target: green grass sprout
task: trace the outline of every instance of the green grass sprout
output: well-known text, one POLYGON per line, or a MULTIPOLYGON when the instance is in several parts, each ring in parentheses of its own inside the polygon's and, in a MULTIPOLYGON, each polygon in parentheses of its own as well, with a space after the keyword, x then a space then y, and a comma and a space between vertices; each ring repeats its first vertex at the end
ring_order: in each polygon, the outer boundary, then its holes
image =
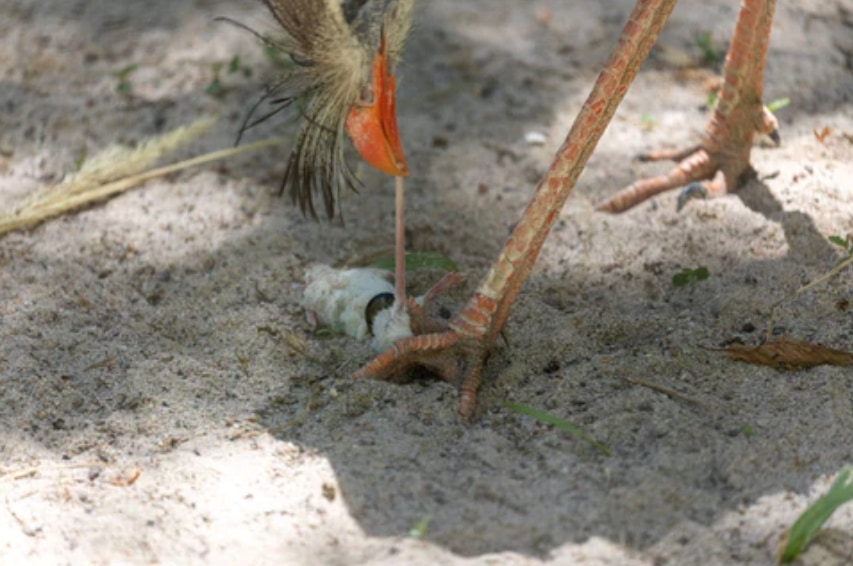
POLYGON ((221 79, 223 68, 229 76, 240 72, 246 78, 251 77, 252 71, 250 67, 242 65, 241 61, 239 56, 235 55, 226 63, 220 62, 215 62, 211 64, 211 69, 213 73, 213 78, 204 90, 207 94, 215 97, 222 96, 225 91, 225 87, 221 79))
POLYGON ((641 125, 644 129, 649 130, 654 129, 658 125, 658 121, 650 114, 646 113, 643 113, 640 118, 641 125))
POLYGON ((215 96, 220 96, 223 94, 224 90, 220 77, 220 75, 223 63, 219 62, 215 62, 210 65, 214 76, 210 83, 206 86, 205 91, 208 95, 215 96))
POLYGON ((718 100, 719 92, 715 89, 709 92, 706 100, 706 104, 709 109, 713 110, 716 106, 717 100, 718 100))
POLYGON ((232 74, 241 73, 246 78, 252 77, 252 70, 250 67, 242 65, 239 55, 234 55, 228 64, 227 70, 228 74, 232 74))
POLYGON ((681 271, 673 276, 672 281, 673 286, 677 287, 681 287, 698 283, 699 282, 708 279, 709 275, 709 270, 705 267, 699 267, 695 269, 685 268, 681 271))
POLYGON ((409 532, 409 536, 416 539, 423 539, 426 535, 429 525, 431 521, 431 515, 428 514, 423 517, 411 528, 409 532))
POLYGON ((776 99, 768 103, 766 106, 769 111, 774 112, 783 108, 790 104, 790 98, 786 97, 776 99))
POLYGON ((850 480, 851 467, 847 466, 840 472, 827 493, 819 498, 802 513, 787 533, 787 541, 778 559, 779 563, 789 563, 796 559, 810 543, 824 524, 839 507, 853 499, 853 480, 850 480))
POLYGON ((606 455, 610 457, 611 451, 607 446, 597 441, 583 431, 578 427, 570 423, 552 415, 524 404, 507 402, 503 404, 504 407, 516 413, 531 417, 545 424, 551 425, 567 432, 573 436, 588 443, 592 446, 606 455))
POLYGON ((290 55, 277 46, 274 40, 268 37, 263 46, 263 51, 266 57, 276 66, 282 69, 289 69, 294 66, 294 62, 290 55))
POLYGON ((133 88, 129 78, 132 73, 138 69, 139 65, 137 64, 131 64, 113 73, 113 74, 118 80, 115 89, 117 93, 124 95, 128 95, 132 92, 133 88))
POLYGON ((828 240, 833 244, 840 247, 848 253, 848 255, 853 255, 853 237, 850 235, 843 237, 836 235, 828 236, 828 240))
POLYGON ((86 162, 88 157, 88 153, 84 150, 82 154, 74 161, 74 171, 79 172, 83 167, 86 162))
POLYGON ((853 243, 849 235, 845 238, 835 235, 827 238, 831 243, 844 249, 848 254, 846 258, 842 258, 834 267, 814 280, 802 286, 791 294, 776 301, 770 308, 770 314, 767 326, 766 334, 767 340, 771 340, 776 309, 783 303, 793 298, 818 285, 830 280, 853 264, 853 243))
POLYGON ((706 31, 699 34, 696 39, 696 42, 702 53, 702 63, 707 66, 712 66, 717 64, 723 60, 724 54, 722 50, 715 48, 713 44, 712 35, 710 31, 706 31))

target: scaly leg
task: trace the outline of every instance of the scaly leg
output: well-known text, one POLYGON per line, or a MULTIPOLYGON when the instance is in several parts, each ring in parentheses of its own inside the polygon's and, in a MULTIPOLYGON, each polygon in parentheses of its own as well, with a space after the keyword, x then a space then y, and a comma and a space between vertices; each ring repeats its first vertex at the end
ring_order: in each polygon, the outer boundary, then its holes
POLYGON ((414 366, 424 366, 459 387, 458 412, 467 420, 473 417, 483 364, 505 322, 511 305, 529 275, 543 243, 565 201, 572 191, 577 179, 641 65, 646 58, 676 0, 640 0, 627 22, 615 51, 599 77, 551 166, 500 255, 473 296, 443 332, 423 334, 400 340, 355 373, 352 377, 390 380, 414 366))
POLYGON ((405 240, 404 183, 403 178, 399 176, 395 178, 395 289, 396 303, 402 305, 406 305, 406 263, 405 240))
POLYGON ((778 144, 777 121, 762 103, 763 77, 775 0, 743 0, 725 65, 723 84, 714 113, 699 146, 683 152, 671 152, 640 156, 643 161, 670 159, 679 162, 667 175, 638 181, 596 206, 600 210, 613 213, 622 212, 662 192, 683 187, 678 202, 679 211, 689 199, 721 195, 735 190, 741 183, 745 173, 750 172, 749 158, 755 131, 767 134, 778 144))

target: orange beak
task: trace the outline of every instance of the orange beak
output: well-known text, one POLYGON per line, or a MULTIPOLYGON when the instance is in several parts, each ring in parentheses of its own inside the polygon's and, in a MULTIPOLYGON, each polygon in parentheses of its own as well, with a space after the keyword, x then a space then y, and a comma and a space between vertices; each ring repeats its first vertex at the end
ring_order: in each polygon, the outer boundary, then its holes
POLYGON ((395 79, 388 71, 384 39, 373 63, 372 75, 373 101, 369 104, 356 104, 350 110, 345 123, 345 128, 355 147, 364 160, 376 169, 393 176, 407 176, 409 172, 399 136, 395 106, 395 79))

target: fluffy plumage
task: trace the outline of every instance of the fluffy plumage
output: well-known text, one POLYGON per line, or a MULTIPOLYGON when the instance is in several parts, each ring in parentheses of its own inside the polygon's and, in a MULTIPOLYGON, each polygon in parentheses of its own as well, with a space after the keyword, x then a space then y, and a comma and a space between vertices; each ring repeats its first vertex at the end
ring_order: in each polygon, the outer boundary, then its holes
POLYGON ((263 0, 284 30, 285 36, 273 45, 290 55, 296 66, 266 95, 285 108, 296 102, 304 119, 290 155, 282 185, 302 211, 316 217, 314 198, 321 195, 327 217, 334 218, 336 210, 336 195, 344 185, 355 189, 356 180, 344 157, 343 146, 344 127, 348 112, 354 105, 372 102, 372 65, 384 39, 389 69, 393 69, 398 60, 410 26, 413 0, 263 0))

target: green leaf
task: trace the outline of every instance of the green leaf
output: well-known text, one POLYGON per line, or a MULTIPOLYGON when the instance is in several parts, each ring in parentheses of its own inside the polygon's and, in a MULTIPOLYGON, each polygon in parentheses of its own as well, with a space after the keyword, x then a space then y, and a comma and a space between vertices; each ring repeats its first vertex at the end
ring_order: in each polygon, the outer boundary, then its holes
POLYGON ((834 244, 841 247, 846 250, 851 250, 851 243, 848 238, 843 238, 836 235, 827 237, 829 241, 834 244))
POLYGON ((138 64, 132 64, 112 73, 118 80, 115 88, 116 92, 123 95, 128 94, 132 91, 132 85, 128 79, 131 73, 132 73, 138 68, 138 64))
POLYGON ((652 129, 657 126, 658 122, 652 115, 647 113, 643 113, 640 118, 642 126, 648 129, 652 129))
POLYGON ((699 267, 695 269, 685 268, 680 272, 673 276, 672 281, 673 286, 680 287, 699 282, 709 278, 709 270, 705 267, 699 267))
POLYGON ((789 530, 786 544, 779 558, 779 563, 788 563, 796 559, 813 539, 823 525, 838 508, 845 503, 853 500, 853 481, 848 481, 851 471, 851 467, 847 466, 840 472, 827 493, 817 500, 803 512, 789 530))
POLYGON ((421 539, 425 537, 428 528, 431 521, 431 515, 426 515, 415 524, 409 532, 409 536, 416 539, 421 539))
POLYGON ((209 83, 205 89, 205 91, 208 95, 215 96, 219 96, 223 94, 224 90, 223 86, 219 78, 217 76, 209 83))
POLYGON ((139 65, 137 64, 131 64, 113 73, 115 77, 121 80, 128 78, 131 73, 138 69, 139 65))
MULTIPOLYGON (((438 252, 413 252, 405 254, 406 262, 406 271, 410 271, 426 269, 441 269, 450 272, 457 272, 459 267, 448 257, 438 252)), ((394 271, 395 267, 395 260, 393 256, 379 259, 368 266, 370 267, 394 271)))
POLYGON ((87 152, 84 151, 83 154, 76 159, 75 162, 74 170, 76 171, 80 171, 85 163, 87 158, 87 152))
POLYGON ((716 107, 716 103, 718 98, 718 90, 713 90, 708 93, 708 95, 706 100, 706 104, 709 109, 713 109, 716 107))
POLYGON ((766 106, 769 111, 774 112, 789 105, 790 103, 790 98, 786 97, 776 99, 768 103, 766 106))
POLYGON ((701 51, 702 51, 703 61, 706 65, 712 65, 717 63, 722 60, 722 52, 719 50, 714 48, 712 38, 711 32, 707 31, 699 34, 697 38, 697 44, 701 51))
POLYGON ((754 436, 755 436, 756 432, 754 428, 748 425, 742 425, 741 428, 741 432, 743 433, 745 437, 750 438, 754 436))
POLYGON ((228 63, 228 73, 233 74, 237 72, 241 69, 240 60, 239 56, 235 55, 228 63))
POLYGON ((129 94, 132 90, 132 84, 126 80, 122 80, 117 83, 115 91, 120 94, 129 94))
POLYGON ((268 40, 264 42, 263 51, 267 58, 275 65, 282 68, 291 68, 294 64, 290 56, 283 50, 275 46, 275 41, 270 38, 265 38, 268 40))
POLYGON ((527 405, 516 403, 503 403, 504 407, 514 412, 531 417, 545 424, 552 425, 565 431, 577 438, 586 442, 606 455, 610 457, 611 453, 607 446, 595 440, 590 436, 583 432, 581 429, 570 423, 543 411, 534 408, 527 405))

